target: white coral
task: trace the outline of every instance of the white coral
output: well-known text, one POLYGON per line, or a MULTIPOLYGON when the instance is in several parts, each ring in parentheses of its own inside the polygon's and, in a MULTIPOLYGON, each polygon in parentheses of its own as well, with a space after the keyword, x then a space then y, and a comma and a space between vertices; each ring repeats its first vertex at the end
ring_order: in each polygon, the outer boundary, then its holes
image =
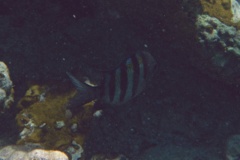
POLYGON ((12 145, 4 147, 0 151, 0 159, 3 160, 69 160, 68 156, 63 152, 55 150, 54 150, 34 149, 29 151, 29 150, 26 149, 27 146, 23 146, 12 145))
POLYGON ((77 160, 81 158, 83 153, 83 149, 82 146, 75 141, 72 141, 72 144, 65 150, 70 156, 71 154, 71 159, 73 160, 77 160))
POLYGON ((232 22, 236 23, 240 22, 240 4, 238 0, 231 0, 231 10, 233 15, 232 20, 232 22))
MULTIPOLYGON (((196 24, 198 30, 198 34, 199 42, 203 43, 204 44, 208 44, 209 46, 219 48, 219 46, 221 46, 224 52, 223 54, 226 55, 225 53, 233 53, 238 56, 240 55, 240 49, 239 51, 240 45, 240 31, 236 28, 232 26, 229 26, 225 24, 218 19, 214 17, 212 17, 208 15, 198 15, 197 19, 196 24)), ((240 15, 240 7, 239 9, 239 17, 240 15)))
POLYGON ((13 86, 12 82, 10 78, 9 71, 5 63, 0 61, 0 104, 2 108, 2 110, 6 110, 5 109, 10 107, 10 106, 13 102, 13 86))
POLYGON ((25 160, 68 160, 68 158, 65 153, 58 151, 51 150, 49 151, 41 149, 36 149, 32 151, 26 154, 28 155, 26 157, 28 158, 25 160))

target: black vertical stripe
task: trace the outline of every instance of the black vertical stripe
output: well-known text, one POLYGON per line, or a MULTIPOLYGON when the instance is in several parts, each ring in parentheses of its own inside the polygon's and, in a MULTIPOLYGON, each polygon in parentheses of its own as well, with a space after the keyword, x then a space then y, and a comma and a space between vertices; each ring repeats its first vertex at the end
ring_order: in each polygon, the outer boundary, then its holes
POLYGON ((110 74, 109 89, 109 96, 110 102, 112 102, 114 98, 115 92, 115 82, 116 82, 115 78, 116 70, 112 71, 110 74))
POLYGON ((125 97, 128 84, 127 69, 128 69, 126 65, 126 61, 127 61, 126 59, 125 63, 121 64, 120 68, 121 72, 120 79, 120 87, 121 91, 120 98, 120 102, 123 102, 124 98, 125 97))
POLYGON ((110 87, 109 89, 110 75, 112 74, 108 73, 105 73, 104 75, 104 79, 102 83, 103 89, 102 87, 102 92, 100 92, 100 93, 102 97, 103 99, 104 97, 104 101, 105 99, 107 103, 109 100, 109 93, 110 87))
POLYGON ((140 68, 139 63, 137 58, 136 56, 138 55, 134 54, 136 55, 133 55, 131 59, 132 59, 133 67, 133 86, 132 93, 132 97, 136 95, 134 94, 136 94, 139 81, 139 77, 140 73, 139 73, 140 71, 139 66, 140 68))

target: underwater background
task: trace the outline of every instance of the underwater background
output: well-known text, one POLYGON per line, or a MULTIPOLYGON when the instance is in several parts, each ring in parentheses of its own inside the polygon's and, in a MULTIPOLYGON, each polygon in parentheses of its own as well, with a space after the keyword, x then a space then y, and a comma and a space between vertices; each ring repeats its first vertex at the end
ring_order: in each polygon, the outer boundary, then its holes
POLYGON ((20 154, 16 151, 24 151, 23 155, 37 148, 48 151, 57 150, 66 154, 70 160, 115 160, 119 159, 140 160, 236 160, 240 158, 240 95, 239 91, 240 77, 240 2, 236 0, 144 0, 133 1, 123 0, 118 1, 104 0, 0 0, 0 61, 4 62, 7 67, 0 75, 0 86, 4 91, 3 98, 0 92, 1 105, 0 126, 0 147, 12 145, 7 157, 0 149, 0 159, 15 159, 10 156, 20 154), (70 100, 76 93, 76 89, 65 72, 71 72, 81 80, 86 76, 99 82, 98 70, 110 70, 117 67, 123 60, 139 51, 147 51, 152 55, 157 63, 157 68, 143 92, 125 104, 118 106, 105 106, 101 116, 95 116, 96 106, 93 101, 71 112, 66 106, 70 100), (10 77, 4 75, 9 73, 10 77))

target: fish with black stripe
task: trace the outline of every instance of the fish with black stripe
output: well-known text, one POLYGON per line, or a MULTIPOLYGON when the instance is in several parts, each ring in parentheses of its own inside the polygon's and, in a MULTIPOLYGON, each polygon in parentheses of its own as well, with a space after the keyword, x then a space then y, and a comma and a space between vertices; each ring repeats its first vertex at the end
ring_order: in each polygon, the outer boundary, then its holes
POLYGON ((103 79, 99 86, 93 87, 86 83, 80 81, 71 74, 72 73, 66 72, 72 82, 75 86, 78 91, 78 93, 76 97, 78 102, 79 102, 79 106, 91 101, 95 99, 99 100, 107 104, 114 105, 119 105, 127 102, 141 93, 145 87, 148 79, 150 78, 153 72, 156 67, 156 62, 152 55, 148 52, 143 51, 132 55, 129 57, 113 70, 109 71, 103 73, 103 79))

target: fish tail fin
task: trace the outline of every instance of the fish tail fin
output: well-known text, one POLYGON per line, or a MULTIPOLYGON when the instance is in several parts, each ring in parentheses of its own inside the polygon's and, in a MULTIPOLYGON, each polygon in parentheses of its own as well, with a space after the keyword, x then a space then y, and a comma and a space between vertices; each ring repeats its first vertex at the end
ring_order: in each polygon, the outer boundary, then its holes
POLYGON ((72 75, 71 73, 67 72, 66 73, 70 79, 73 84, 76 88, 78 92, 70 101, 68 105, 69 108, 72 108, 77 106, 81 106, 89 102, 98 98, 99 88, 100 87, 93 87, 85 83, 81 82, 72 75))
POLYGON ((91 87, 86 84, 81 82, 72 75, 71 73, 67 72, 66 73, 70 79, 71 81, 78 91, 83 92, 85 92, 91 87))

